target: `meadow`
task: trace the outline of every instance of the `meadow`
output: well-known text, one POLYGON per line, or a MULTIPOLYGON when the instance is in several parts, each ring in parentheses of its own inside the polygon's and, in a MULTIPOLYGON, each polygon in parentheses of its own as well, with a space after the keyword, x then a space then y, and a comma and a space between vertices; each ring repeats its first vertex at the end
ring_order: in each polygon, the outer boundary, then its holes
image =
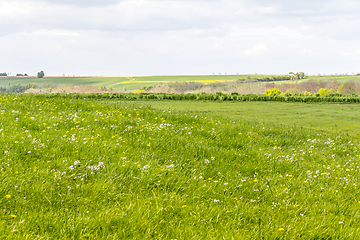
POLYGON ((0 236, 5 239, 358 239, 360 234, 360 194, 356 189, 360 183, 359 176, 358 105, 257 102, 153 101, 122 101, 115 99, 77 98, 32 94, 0 94, 0 203, 0 236))
POLYGON ((353 136, 357 138, 360 137, 360 104, 309 103, 307 104, 301 103, 265 102, 250 102, 214 101, 153 101, 139 101, 135 103, 141 106, 159 109, 160 110, 185 111, 194 114, 212 114, 214 118, 223 117, 234 120, 243 119, 249 121, 263 122, 263 123, 289 126, 302 127, 312 130, 323 132, 328 132, 340 134, 345 133, 353 136))

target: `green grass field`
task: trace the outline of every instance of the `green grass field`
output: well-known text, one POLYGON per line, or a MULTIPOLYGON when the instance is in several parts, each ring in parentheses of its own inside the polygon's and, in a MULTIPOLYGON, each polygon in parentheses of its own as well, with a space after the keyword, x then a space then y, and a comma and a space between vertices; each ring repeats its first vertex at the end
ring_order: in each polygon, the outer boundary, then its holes
POLYGON ((359 239, 360 195, 356 188, 360 183, 358 141, 358 105, 305 104, 291 103, 241 103, 153 101, 130 101, 48 98, 43 95, 17 94, 0 94, 0 204, 0 236, 5 239, 359 239))
POLYGON ((356 104, 341 104, 319 103, 292 103, 270 102, 254 102, 218 101, 214 102, 210 101, 207 102, 203 101, 140 101, 135 104, 162 110, 185 111, 195 113, 205 113, 214 115, 214 118, 227 116, 226 118, 235 120, 239 119, 254 120, 267 123, 273 123, 290 126, 304 127, 309 129, 330 132, 339 133, 343 132, 347 134, 360 136, 360 105, 356 104))
MULTIPOLYGON (((34 82, 38 84, 45 82, 53 82, 57 84, 87 85, 90 85, 98 87, 106 86, 108 88, 112 88, 115 90, 124 90, 124 86, 128 92, 144 87, 151 86, 161 83, 166 83, 178 81, 196 82, 210 83, 228 81, 239 79, 246 79, 248 75, 199 75, 189 76, 183 75, 185 76, 137 76, 115 77, 47 77, 43 78, 29 77, 0 77, 0 86, 7 86, 10 84, 20 84, 25 85, 31 82, 34 82)), ((331 81, 336 80, 340 82, 345 82, 355 80, 360 80, 360 76, 312 76, 297 82, 306 81, 310 79, 322 81, 331 81)), ((294 81, 280 81, 275 83, 277 84, 288 83, 294 83, 294 81)), ((251 75, 251 77, 257 77, 266 76, 268 75, 251 75)))

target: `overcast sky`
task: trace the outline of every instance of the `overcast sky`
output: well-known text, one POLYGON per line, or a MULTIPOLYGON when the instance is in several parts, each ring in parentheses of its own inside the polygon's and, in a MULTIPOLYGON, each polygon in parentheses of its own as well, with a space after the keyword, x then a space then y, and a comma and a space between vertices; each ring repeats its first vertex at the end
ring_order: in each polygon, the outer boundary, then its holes
POLYGON ((0 0, 0 72, 35 74, 42 69, 46 75, 102 75, 106 76, 145 75, 210 74, 216 73, 229 74, 241 73, 245 74, 254 73, 285 74, 291 71, 301 71, 311 74, 327 74, 360 72, 360 1, 356 0, 196 0, 32 0, 0 0))

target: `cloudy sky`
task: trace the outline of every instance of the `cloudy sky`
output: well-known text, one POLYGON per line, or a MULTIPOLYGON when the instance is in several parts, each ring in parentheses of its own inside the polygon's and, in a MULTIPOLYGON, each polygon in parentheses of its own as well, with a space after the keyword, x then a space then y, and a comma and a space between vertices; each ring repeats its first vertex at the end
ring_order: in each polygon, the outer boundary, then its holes
POLYGON ((106 76, 143 75, 212 74, 258 73, 284 74, 290 71, 301 71, 311 74, 327 74, 360 72, 360 1, 355 0, 189 0, 0 0, 0 72, 35 74, 42 69, 46 75, 102 75, 106 76))

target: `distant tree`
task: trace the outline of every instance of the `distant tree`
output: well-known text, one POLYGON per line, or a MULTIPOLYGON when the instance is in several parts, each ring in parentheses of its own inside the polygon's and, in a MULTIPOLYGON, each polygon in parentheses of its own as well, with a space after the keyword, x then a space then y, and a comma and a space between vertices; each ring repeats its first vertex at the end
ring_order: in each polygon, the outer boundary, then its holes
POLYGON ((7 76, 7 73, 3 72, 5 73, 0 73, 0 76, 7 76))
POLYGON ((299 72, 299 78, 302 79, 303 79, 305 75, 304 72, 299 72))
POLYGON ((37 77, 39 78, 43 78, 45 75, 43 71, 41 71, 37 73, 37 77))
POLYGON ((292 75, 292 79, 295 80, 299 79, 303 79, 305 75, 304 72, 299 72, 293 73, 295 72, 289 72, 290 75, 292 75))
POLYGON ((289 72, 289 75, 293 75, 291 76, 291 80, 297 80, 298 78, 298 77, 297 73, 291 72, 289 72))

